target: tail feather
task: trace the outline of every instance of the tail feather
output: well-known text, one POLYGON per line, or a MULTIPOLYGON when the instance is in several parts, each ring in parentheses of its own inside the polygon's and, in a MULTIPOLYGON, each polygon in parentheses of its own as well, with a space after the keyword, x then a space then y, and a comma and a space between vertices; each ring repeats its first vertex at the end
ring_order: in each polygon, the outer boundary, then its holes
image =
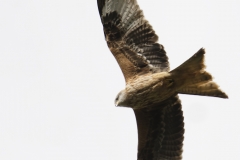
POLYGON ((205 50, 206 49, 202 48, 201 49, 186 61, 182 64, 176 68, 172 71, 171 72, 177 71, 181 71, 186 72, 193 73, 201 71, 203 71, 206 67, 204 63, 204 58, 205 50))
POLYGON ((210 96, 224 98, 228 98, 228 97, 224 92, 220 90, 218 85, 214 82, 211 80, 213 79, 210 73, 206 72, 205 69, 206 67, 204 63, 204 58, 205 50, 202 48, 190 58, 181 65, 175 69, 170 72, 173 75, 174 79, 177 79, 176 83, 178 83, 177 85, 182 87, 177 88, 178 93, 187 94, 210 96))
POLYGON ((194 85, 182 88, 178 90, 179 93, 184 94, 200 95, 204 96, 208 96, 224 98, 228 98, 228 96, 224 92, 220 90, 218 85, 215 82, 211 81, 206 83, 205 83, 201 85, 194 85))

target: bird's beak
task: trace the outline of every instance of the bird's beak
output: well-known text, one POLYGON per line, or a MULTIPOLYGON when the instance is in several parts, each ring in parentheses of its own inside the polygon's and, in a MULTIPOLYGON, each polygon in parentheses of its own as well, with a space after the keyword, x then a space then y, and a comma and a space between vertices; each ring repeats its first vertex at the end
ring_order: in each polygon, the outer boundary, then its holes
POLYGON ((116 102, 115 105, 115 107, 118 107, 118 102, 116 102))

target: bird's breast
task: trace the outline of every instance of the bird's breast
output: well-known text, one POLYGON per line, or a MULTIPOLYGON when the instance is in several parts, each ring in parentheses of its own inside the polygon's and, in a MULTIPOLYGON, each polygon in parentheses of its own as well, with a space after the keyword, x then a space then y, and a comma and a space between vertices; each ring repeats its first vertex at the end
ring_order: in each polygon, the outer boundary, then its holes
POLYGON ((162 101, 171 94, 172 94, 170 90, 164 85, 164 78, 169 74, 162 73, 164 74, 154 74, 152 75, 139 77, 130 83, 126 85, 126 90, 128 95, 127 98, 131 107, 136 109, 137 108, 142 108, 146 106, 149 106, 162 101))

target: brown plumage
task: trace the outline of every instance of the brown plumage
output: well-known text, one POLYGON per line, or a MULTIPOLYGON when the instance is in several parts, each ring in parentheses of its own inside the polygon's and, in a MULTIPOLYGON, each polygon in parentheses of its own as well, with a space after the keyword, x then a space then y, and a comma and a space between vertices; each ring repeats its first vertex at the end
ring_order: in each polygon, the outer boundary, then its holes
POLYGON ((115 105, 133 108, 136 117, 138 129, 138 160, 178 160, 182 159, 182 150, 184 135, 184 129, 183 114, 180 101, 177 94, 179 93, 227 98, 227 95, 219 89, 218 85, 212 81, 212 76, 205 71, 204 58, 205 50, 201 49, 189 59, 177 68, 169 72, 169 65, 167 56, 163 46, 157 42, 158 38, 148 21, 144 18, 143 14, 135 0, 97 0, 99 12, 103 26, 105 38, 108 46, 113 55, 117 61, 123 73, 126 83, 126 87, 116 96, 115 105))

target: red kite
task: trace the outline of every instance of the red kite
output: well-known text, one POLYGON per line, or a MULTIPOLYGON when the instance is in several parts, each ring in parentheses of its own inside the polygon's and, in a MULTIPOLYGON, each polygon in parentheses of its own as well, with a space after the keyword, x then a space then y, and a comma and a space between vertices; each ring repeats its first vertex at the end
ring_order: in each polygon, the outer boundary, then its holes
POLYGON ((171 71, 169 69, 169 64, 167 56, 163 46, 157 42, 158 38, 151 26, 145 18, 136 1, 137 0, 97 0, 99 12, 103 26, 105 39, 109 48, 119 65, 125 78, 126 86, 117 96, 115 100, 115 106, 129 107, 133 109, 136 117, 138 132, 138 160, 178 160, 182 159, 182 151, 184 135, 184 119, 181 104, 177 93, 227 98, 227 95, 219 89, 218 85, 212 81, 212 77, 209 73, 205 71, 204 58, 205 50, 202 48, 189 59, 178 67, 171 71))

